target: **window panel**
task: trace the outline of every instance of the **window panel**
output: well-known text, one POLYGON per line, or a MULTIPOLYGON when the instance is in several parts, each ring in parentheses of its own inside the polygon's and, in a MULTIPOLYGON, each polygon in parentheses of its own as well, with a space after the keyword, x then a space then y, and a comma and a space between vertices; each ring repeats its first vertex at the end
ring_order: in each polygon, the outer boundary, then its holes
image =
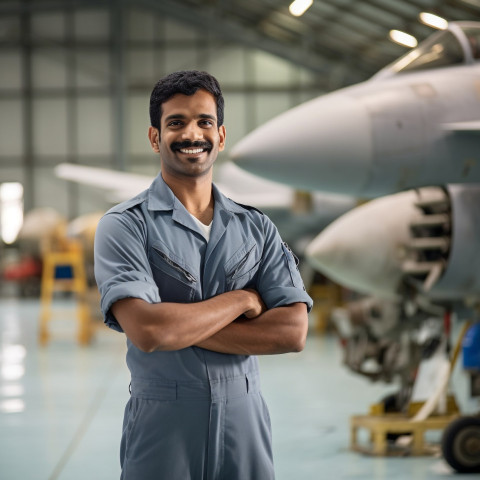
POLYGON ((160 79, 156 77, 157 68, 156 64, 158 60, 156 60, 157 52, 153 49, 142 49, 132 49, 127 52, 127 76, 129 85, 147 85, 152 88, 155 83, 160 79))
POLYGON ((76 73, 75 82, 77 87, 85 88, 92 87, 107 87, 110 82, 110 71, 111 67, 110 62, 110 57, 108 52, 100 50, 100 49, 94 52, 88 49, 79 49, 76 53, 76 73))
POLYGON ((127 37, 131 40, 151 40, 155 38, 155 31, 160 28, 159 19, 150 12, 135 10, 129 11, 127 18, 127 37))
POLYGON ((205 69, 218 79, 222 87, 229 85, 237 85, 245 83, 245 56, 243 48, 221 48, 217 46, 209 48, 209 59, 205 69))
POLYGON ((253 54, 254 74, 255 81, 260 85, 273 86, 281 86, 290 84, 292 76, 293 68, 287 61, 274 57, 274 56, 264 52, 257 51, 253 54))
POLYGON ((1 178, 0 182, 18 182, 25 186, 25 171, 23 166, 14 166, 16 167, 8 166, 3 166, 1 169, 0 178, 1 178))
POLYGON ((54 40, 59 41, 64 39, 66 31, 65 24, 65 15, 61 12, 59 13, 42 13, 33 15, 31 24, 32 34, 32 38, 35 40, 54 40))
POLYGON ((36 167, 34 171, 35 186, 34 191, 35 196, 34 201, 35 208, 46 207, 52 207, 58 212, 68 218, 68 207, 69 203, 68 198, 68 188, 72 188, 67 181, 54 177, 53 169, 49 167, 36 167))
POLYGON ((264 123, 292 107, 291 100, 288 93, 262 93, 256 95, 256 126, 262 125, 264 123))
POLYGON ((193 48, 176 48, 174 49, 167 49, 165 53, 165 63, 166 71, 169 73, 182 70, 189 70, 194 69, 203 70, 202 66, 198 62, 198 57, 197 50, 193 48))
POLYGON ((74 29, 75 35, 78 40, 107 40, 110 35, 110 17, 107 11, 95 9, 96 10, 82 10, 75 12, 74 25, 74 29))
POLYGON ((166 19, 164 23, 165 38, 169 40, 178 40, 184 42, 189 40, 193 42, 198 40, 198 31, 197 29, 182 23, 177 22, 170 19, 166 19))
POLYGON ((246 123, 247 125, 247 103, 245 94, 228 93, 224 95, 225 99, 225 125, 227 134, 226 139, 226 150, 228 151, 241 139, 247 134, 246 123))
POLYGON ((66 99, 35 99, 33 103, 33 146, 35 155, 60 155, 64 156, 68 153, 67 146, 67 114, 66 99))
POLYGON ((144 95, 134 95, 129 98, 128 107, 128 117, 127 121, 128 143, 131 155, 140 155, 151 154, 153 159, 154 153, 153 155, 147 135, 148 129, 150 125, 149 110, 149 100, 150 96, 148 92, 144 95))
POLYGON ((34 50, 32 57, 32 82, 34 88, 65 88, 67 81, 67 52, 65 49, 57 48, 42 48, 34 50))
POLYGON ((20 40, 21 36, 20 16, 0 16, 0 41, 14 42, 15 41, 20 40))
POLYGON ((0 51, 0 63, 1 67, 0 80, 0 89, 13 89, 18 90, 22 88, 22 77, 21 73, 22 69, 21 54, 19 50, 12 50, 8 51, 0 51))
POLYGON ((77 122, 78 128, 78 153, 81 155, 108 155, 112 153, 112 133, 111 116, 112 108, 110 98, 103 97, 99 98, 81 98, 78 102, 78 118, 77 122))
POLYGON ((22 155, 24 151, 23 139, 22 134, 24 132, 23 123, 22 101, 18 99, 14 100, 0 100, 0 162, 3 157, 11 155, 12 156, 22 155))

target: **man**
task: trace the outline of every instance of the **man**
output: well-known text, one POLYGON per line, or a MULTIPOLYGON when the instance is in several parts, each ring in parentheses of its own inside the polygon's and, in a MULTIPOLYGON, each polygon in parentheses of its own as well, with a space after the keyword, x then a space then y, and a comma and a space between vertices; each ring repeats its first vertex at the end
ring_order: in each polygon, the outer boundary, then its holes
POLYGON ((98 226, 95 244, 95 274, 102 298, 101 303, 106 325, 127 335, 127 363, 131 373, 131 396, 125 411, 121 449, 122 479, 127 480, 268 480, 274 478, 269 414, 260 392, 257 354, 271 354, 302 350, 307 333, 307 309, 311 308, 311 299, 305 292, 294 258, 267 217, 255 209, 237 204, 223 196, 212 183, 212 168, 219 151, 224 150, 226 132, 223 123, 223 98, 217 80, 205 72, 187 71, 168 75, 156 84, 150 99, 151 126, 148 135, 153 151, 160 154, 161 172, 147 191, 109 210, 98 226))

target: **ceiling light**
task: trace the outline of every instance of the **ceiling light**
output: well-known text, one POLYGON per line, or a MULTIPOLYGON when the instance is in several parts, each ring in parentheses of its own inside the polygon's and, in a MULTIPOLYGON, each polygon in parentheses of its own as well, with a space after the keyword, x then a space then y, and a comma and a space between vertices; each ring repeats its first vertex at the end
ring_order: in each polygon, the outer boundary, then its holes
POLYGON ((11 381, 17 380, 23 377, 25 373, 25 367, 22 365, 13 364, 15 365, 6 365, 2 366, 1 371, 1 376, 4 380, 11 381))
POLYGON ((9 182, 7 183, 0 184, 0 237, 6 244, 10 244, 15 241, 23 223, 23 186, 17 182, 9 182))
POLYGON ((403 46, 409 47, 412 48, 416 47, 418 43, 416 38, 413 36, 401 31, 397 30, 390 30, 389 35, 390 39, 395 42, 403 46))
POLYGON ((296 0, 289 6, 289 10, 292 15, 297 17, 303 15, 306 11, 313 4, 313 0, 296 0))
POLYGON ((426 25, 435 28, 443 30, 447 28, 448 26, 448 21, 443 18, 433 14, 424 12, 420 12, 419 17, 420 21, 426 25))
POLYGON ((25 403, 22 399, 18 399, 14 398, 16 399, 11 399, 3 400, 0 404, 0 411, 3 413, 19 413, 24 411, 25 409, 25 403))

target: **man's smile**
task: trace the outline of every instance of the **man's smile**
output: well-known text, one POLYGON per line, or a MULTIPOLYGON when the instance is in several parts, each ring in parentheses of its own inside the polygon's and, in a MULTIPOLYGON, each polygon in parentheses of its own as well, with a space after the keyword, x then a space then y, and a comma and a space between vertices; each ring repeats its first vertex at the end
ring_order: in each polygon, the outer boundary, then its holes
POLYGON ((173 142, 171 145, 171 151, 178 151, 181 153, 189 155, 197 155, 206 151, 209 152, 212 150, 213 146, 210 142, 206 141, 200 142, 195 142, 186 141, 182 142, 173 142))
POLYGON ((189 154, 196 154, 200 153, 204 151, 204 149, 198 148, 196 149, 182 149, 178 150, 182 153, 189 154))

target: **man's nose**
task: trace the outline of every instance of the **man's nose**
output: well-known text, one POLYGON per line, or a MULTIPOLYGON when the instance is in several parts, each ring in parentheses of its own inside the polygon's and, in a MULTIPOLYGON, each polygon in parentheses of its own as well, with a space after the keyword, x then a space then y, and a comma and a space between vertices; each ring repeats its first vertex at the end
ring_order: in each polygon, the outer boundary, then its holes
POLYGON ((193 141, 203 139, 203 132, 201 128, 194 122, 189 122, 185 127, 182 133, 182 137, 186 140, 189 140, 193 141))

